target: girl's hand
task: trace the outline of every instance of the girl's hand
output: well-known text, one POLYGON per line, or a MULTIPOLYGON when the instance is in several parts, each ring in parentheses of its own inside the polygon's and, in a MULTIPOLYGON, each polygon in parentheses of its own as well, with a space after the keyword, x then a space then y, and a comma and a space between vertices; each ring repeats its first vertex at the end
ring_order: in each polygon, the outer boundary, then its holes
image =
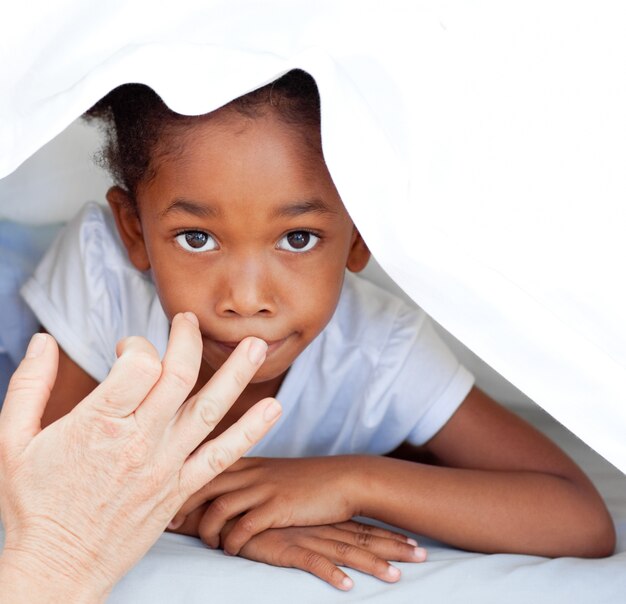
POLYGON ((187 515, 206 502, 212 501, 203 516, 199 535, 206 544, 216 549, 219 545, 221 533, 227 521, 241 515, 223 542, 224 552, 236 556, 250 538, 268 529, 295 526, 323 525, 346 521, 359 514, 358 503, 358 490, 351 480, 367 458, 356 456, 336 456, 331 457, 292 459, 262 458, 248 458, 239 460, 226 472, 203 487, 186 502, 175 516, 169 528, 174 529, 182 525, 187 515))
MULTIPOLYGON (((281 567, 296 568, 310 573, 341 590, 350 590, 354 581, 337 566, 343 566, 357 570, 387 582, 397 582, 400 578, 400 570, 386 561, 391 560, 406 562, 423 562, 426 558, 426 551, 403 535, 365 524, 351 521, 333 525, 270 529, 252 537, 241 549, 239 555, 245 558, 281 567)), ((236 521, 229 521, 222 532, 222 538, 226 538, 234 526, 236 521)))

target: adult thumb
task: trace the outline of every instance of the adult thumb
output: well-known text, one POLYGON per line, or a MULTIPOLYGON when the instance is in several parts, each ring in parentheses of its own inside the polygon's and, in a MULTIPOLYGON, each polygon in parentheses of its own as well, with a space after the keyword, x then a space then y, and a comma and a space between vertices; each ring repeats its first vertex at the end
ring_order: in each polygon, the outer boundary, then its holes
POLYGON ((55 340, 49 334, 37 333, 32 337, 24 358, 10 380, 6 396, 0 414, 0 433, 4 442, 20 446, 26 446, 34 436, 41 431, 41 419, 55 381, 58 365, 58 347, 55 340))

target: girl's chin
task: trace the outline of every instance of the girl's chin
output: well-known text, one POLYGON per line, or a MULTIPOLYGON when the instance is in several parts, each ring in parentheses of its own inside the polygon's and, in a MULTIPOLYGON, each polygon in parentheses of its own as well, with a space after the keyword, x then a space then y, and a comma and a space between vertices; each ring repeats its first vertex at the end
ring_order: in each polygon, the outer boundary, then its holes
POLYGON ((285 376, 289 368, 282 368, 274 371, 270 370, 265 370, 263 366, 262 366, 249 383, 253 384, 259 384, 276 380, 280 380, 282 383, 282 380, 285 376))

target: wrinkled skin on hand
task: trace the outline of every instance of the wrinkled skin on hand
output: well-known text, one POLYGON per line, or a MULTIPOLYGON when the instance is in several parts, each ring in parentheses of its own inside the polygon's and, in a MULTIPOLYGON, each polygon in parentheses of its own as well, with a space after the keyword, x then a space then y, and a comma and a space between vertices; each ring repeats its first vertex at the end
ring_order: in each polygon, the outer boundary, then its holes
POLYGON ((95 600, 105 596, 112 587, 151 546, 186 499, 231 464, 266 433, 281 411, 273 398, 258 403, 228 431, 198 448, 248 383, 264 359, 265 342, 247 337, 207 385, 185 402, 197 378, 202 346, 197 320, 191 312, 174 316, 168 349, 162 362, 153 347, 142 338, 129 338, 118 345, 118 359, 105 381, 63 418, 41 431, 40 420, 56 375, 58 349, 52 337, 40 333, 33 338, 26 357, 12 379, 0 417, 0 509, 7 536, 1 560, 0 584, 13 584, 6 572, 48 577, 54 586, 60 582, 74 595, 89 593, 95 600))

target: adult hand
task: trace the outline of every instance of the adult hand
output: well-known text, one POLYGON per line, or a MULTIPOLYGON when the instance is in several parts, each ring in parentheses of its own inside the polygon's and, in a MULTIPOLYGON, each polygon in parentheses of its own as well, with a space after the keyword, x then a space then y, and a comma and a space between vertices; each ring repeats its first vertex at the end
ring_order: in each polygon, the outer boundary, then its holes
POLYGON ((46 601, 91 601, 104 599, 113 586, 148 550, 186 499, 231 464, 264 435, 280 414, 280 406, 272 398, 261 401, 219 437, 196 448, 217 424, 263 362, 267 345, 254 337, 245 339, 207 385, 182 405, 196 381, 201 357, 202 343, 196 318, 191 312, 174 317, 168 347, 162 363, 152 345, 140 338, 129 338, 118 345, 118 358, 107 378, 71 412, 42 431, 39 423, 56 375, 58 348, 50 335, 35 334, 22 363, 11 380, 0 418, 0 510, 7 535, 0 563, 0 590, 6 603, 28 594, 31 601, 39 601, 33 591, 40 585, 46 601))

